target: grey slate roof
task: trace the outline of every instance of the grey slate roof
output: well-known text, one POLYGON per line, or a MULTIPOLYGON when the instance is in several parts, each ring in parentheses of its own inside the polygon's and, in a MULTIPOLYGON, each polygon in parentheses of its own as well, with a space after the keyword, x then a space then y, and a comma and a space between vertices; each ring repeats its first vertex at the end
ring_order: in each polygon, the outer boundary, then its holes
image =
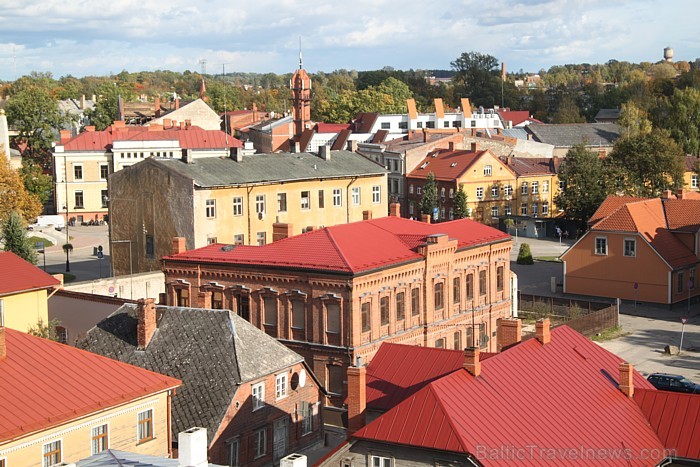
POLYGON ((508 129, 505 129, 501 130, 503 135, 509 137, 525 140, 527 140, 528 136, 528 134, 525 128, 512 128, 508 129))
POLYGON ((594 118, 595 121, 602 120, 618 120, 621 114, 621 109, 600 109, 594 118))
POLYGON ((611 146, 621 135, 621 127, 614 123, 584 123, 582 124, 532 124, 527 127, 527 131, 533 134, 534 138, 538 141, 560 147, 569 147, 584 143, 589 146, 611 146))
POLYGON ((216 187, 288 181, 313 180, 353 176, 381 175, 388 172, 384 167, 358 154, 348 151, 331 151, 330 160, 325 160, 313 153, 291 153, 257 154, 243 157, 242 162, 237 162, 230 158, 195 158, 189 165, 180 159, 151 159, 165 168, 193 180, 195 185, 202 187, 216 187))
POLYGON ((80 348, 121 361, 180 379, 184 382, 172 400, 172 425, 175 434, 195 426, 207 427, 210 442, 219 427, 240 383, 256 379, 301 362, 303 358, 229 310, 220 310, 158 306, 156 312, 158 319, 157 328, 146 350, 137 350, 137 314, 135 305, 125 304, 90 330, 84 340, 77 344, 80 348))
MULTIPOLYGON (((179 459, 173 459, 124 451, 109 449, 77 462, 77 467, 115 467, 119 466, 140 467, 179 467, 179 459)), ((209 463, 207 467, 217 467, 217 465, 209 463)))

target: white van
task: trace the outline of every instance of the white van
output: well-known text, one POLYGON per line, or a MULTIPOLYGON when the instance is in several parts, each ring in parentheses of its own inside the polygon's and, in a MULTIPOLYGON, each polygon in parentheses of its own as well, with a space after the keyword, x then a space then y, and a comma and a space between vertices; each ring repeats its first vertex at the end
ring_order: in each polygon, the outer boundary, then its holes
POLYGON ((61 215, 42 215, 37 218, 36 222, 28 226, 28 230, 40 230, 52 226, 57 230, 60 231, 65 227, 65 218, 61 215))

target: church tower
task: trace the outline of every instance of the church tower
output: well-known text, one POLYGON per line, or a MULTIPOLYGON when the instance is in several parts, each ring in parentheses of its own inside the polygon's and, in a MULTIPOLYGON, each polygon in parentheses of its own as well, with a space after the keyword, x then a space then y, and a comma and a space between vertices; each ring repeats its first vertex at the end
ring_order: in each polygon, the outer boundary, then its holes
POLYGON ((311 80, 307 73, 303 68, 302 54, 300 41, 299 58, 299 68, 294 74, 290 83, 290 87, 292 91, 293 101, 293 110, 294 136, 298 139, 307 127, 311 120, 310 113, 311 87, 311 80))

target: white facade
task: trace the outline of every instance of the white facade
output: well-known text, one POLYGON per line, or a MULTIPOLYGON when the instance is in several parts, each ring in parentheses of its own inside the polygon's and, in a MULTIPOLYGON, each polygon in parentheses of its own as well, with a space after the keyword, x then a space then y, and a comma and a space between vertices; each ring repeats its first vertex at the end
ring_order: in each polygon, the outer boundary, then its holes
POLYGON ((445 113, 443 118, 438 118, 435 113, 422 114, 418 114, 416 119, 411 119, 408 114, 391 114, 379 115, 374 125, 371 130, 371 133, 375 133, 380 130, 388 131, 390 136, 386 139, 393 139, 408 133, 410 130, 435 129, 465 128, 494 130, 504 128, 499 116, 494 109, 486 109, 480 108, 466 117, 462 112, 450 113, 445 113))

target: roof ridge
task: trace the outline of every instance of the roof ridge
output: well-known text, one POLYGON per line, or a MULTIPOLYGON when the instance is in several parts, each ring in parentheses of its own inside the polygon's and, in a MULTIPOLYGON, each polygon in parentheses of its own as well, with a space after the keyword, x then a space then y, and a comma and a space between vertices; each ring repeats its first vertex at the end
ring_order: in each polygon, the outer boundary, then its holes
POLYGON ((350 271, 354 271, 353 267, 351 266, 349 261, 344 254, 341 249, 332 233, 330 228, 326 226, 325 230, 328 238, 338 254, 345 265, 350 271))
MULTIPOLYGON (((431 392, 436 401, 443 413, 460 446, 465 453, 470 453, 470 450, 466 446, 455 425, 455 422, 452 417, 453 411, 447 410, 441 398, 435 389, 434 385, 439 382, 448 378, 455 378, 463 373, 458 369, 450 373, 427 384, 426 386, 431 392)), ((464 372, 470 375, 466 369, 462 368, 460 369, 464 372)))

